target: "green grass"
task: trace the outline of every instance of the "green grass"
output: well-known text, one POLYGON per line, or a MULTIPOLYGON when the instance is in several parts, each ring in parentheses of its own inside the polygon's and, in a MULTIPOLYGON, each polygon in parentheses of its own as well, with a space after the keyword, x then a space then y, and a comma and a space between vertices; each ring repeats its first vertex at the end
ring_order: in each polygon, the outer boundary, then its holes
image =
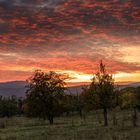
MULTIPOLYGON (((115 127, 113 124, 112 117, 112 112, 109 113, 109 126, 104 128, 103 124, 103 120, 101 111, 96 112, 92 112, 86 116, 86 120, 81 119, 78 115, 76 115, 72 117, 64 117, 56 118, 53 126, 49 125, 48 121, 38 120, 40 119, 34 119, 22 117, 5 118, 0 119, 0 140, 140 140, 140 121, 138 121, 138 127, 134 128, 132 124, 131 113, 130 109, 127 111, 117 111, 117 117, 118 123, 115 127)), ((139 115, 139 120, 140 118, 140 112, 139 115)))

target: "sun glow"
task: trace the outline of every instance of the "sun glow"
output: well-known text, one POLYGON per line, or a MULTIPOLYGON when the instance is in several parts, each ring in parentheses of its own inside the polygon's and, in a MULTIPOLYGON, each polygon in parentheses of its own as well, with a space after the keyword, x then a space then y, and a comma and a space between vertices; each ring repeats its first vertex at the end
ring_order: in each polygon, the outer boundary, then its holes
POLYGON ((80 82, 91 82, 92 75, 90 74, 86 74, 81 72, 71 71, 62 71, 60 70, 56 72, 66 74, 68 74, 70 78, 71 79, 67 81, 69 82, 73 82, 71 83, 80 82))
POLYGON ((140 79, 140 72, 137 72, 133 73, 119 73, 115 75, 115 81, 118 82, 138 82, 140 79))
MULTIPOLYGON (((93 74, 86 74, 81 72, 69 71, 61 71, 61 73, 65 73, 67 74, 72 78, 66 82, 70 83, 90 83, 93 76, 93 74)), ((113 78, 115 79, 115 82, 135 82, 139 81, 140 77, 140 73, 139 72, 133 73, 123 73, 119 72, 121 73, 113 74, 113 78)))

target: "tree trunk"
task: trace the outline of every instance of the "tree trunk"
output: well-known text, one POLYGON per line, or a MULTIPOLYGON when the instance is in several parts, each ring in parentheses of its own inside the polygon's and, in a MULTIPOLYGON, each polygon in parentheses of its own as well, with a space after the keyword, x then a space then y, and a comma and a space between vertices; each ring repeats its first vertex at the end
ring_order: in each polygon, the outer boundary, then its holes
POLYGON ((134 113, 132 117, 134 118, 132 118, 133 120, 133 126, 136 127, 137 125, 137 111, 135 106, 133 109, 134 113))
POLYGON ((82 109, 79 109, 79 115, 81 119, 83 116, 82 109))
POLYGON ((107 113, 107 108, 104 108, 104 112, 103 110, 104 116, 104 126, 108 126, 108 122, 107 113))
POLYGON ((53 116, 50 116, 49 119, 50 125, 53 125, 54 123, 53 116))
POLYGON ((116 126, 117 124, 117 119, 115 110, 114 108, 112 112, 113 114, 113 125, 116 126))
MULTIPOLYGON (((50 101, 50 113, 49 117, 50 125, 53 125, 53 120, 54 116, 53 113, 54 115, 53 108, 54 108, 53 101, 54 100, 53 97, 54 96, 51 96, 50 101)), ((53 93, 51 94, 53 95, 53 93)))

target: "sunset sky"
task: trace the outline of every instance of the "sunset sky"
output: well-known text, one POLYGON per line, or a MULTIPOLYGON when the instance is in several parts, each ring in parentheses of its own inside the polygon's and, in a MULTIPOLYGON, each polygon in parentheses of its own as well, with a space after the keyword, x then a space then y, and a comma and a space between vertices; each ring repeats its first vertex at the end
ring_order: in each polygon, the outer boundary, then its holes
POLYGON ((89 82, 93 73, 97 71, 99 62, 100 62, 101 58, 106 65, 108 72, 114 74, 116 82, 136 82, 140 81, 140 0, 0 0, 0 82, 20 80, 24 80, 28 78, 35 69, 41 69, 47 71, 53 70, 58 72, 67 73, 73 78, 70 82, 76 82, 80 83, 89 82))

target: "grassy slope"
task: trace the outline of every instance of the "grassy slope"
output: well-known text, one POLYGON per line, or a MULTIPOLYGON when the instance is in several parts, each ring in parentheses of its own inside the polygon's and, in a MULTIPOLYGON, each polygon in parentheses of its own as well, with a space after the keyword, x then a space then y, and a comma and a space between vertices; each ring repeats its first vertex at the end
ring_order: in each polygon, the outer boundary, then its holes
MULTIPOLYGON (((91 113, 87 116, 85 121, 78 116, 70 117, 57 118, 54 125, 50 126, 47 121, 45 122, 41 120, 35 119, 31 119, 20 117, 16 117, 8 119, 5 118, 0 120, 0 125, 1 127, 4 123, 5 128, 1 128, 0 131, 0 140, 2 139, 7 140, 56 140, 139 140, 140 138, 140 123, 138 122, 139 127, 133 128, 131 120, 131 111, 118 111, 117 114, 118 124, 117 126, 113 126, 112 121, 112 113, 110 113, 109 118, 109 123, 110 123, 108 127, 104 127, 102 119, 103 120, 101 112, 91 113)), ((139 117, 140 119, 140 115, 139 113, 139 117)))

